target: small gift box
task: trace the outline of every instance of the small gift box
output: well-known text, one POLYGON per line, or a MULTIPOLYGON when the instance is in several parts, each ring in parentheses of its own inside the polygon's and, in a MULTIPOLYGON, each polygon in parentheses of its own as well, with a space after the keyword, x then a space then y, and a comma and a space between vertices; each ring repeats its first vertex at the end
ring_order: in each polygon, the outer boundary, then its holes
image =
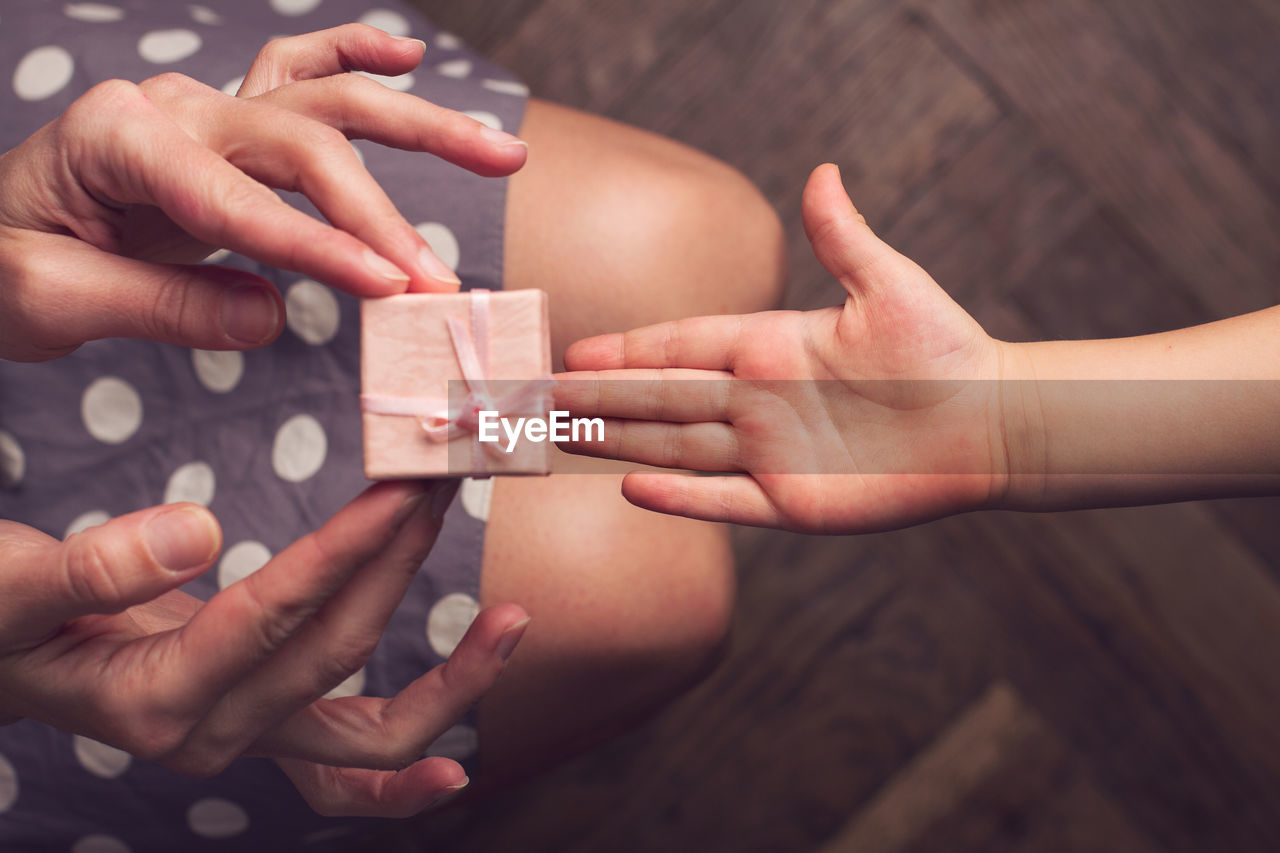
POLYGON ((362 394, 364 467, 367 478, 375 480, 424 477, 449 477, 550 473, 551 443, 511 439, 510 427, 520 417, 546 418, 550 405, 551 369, 547 294, 539 289, 495 292, 476 290, 455 294, 406 294, 362 302, 362 394), (498 418, 507 420, 505 431, 498 418))

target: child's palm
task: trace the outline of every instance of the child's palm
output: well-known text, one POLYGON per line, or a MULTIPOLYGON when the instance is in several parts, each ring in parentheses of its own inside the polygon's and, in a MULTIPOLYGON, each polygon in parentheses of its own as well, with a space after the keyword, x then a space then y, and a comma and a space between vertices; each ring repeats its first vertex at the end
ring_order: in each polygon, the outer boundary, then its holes
POLYGON ((844 307, 811 312, 775 312, 739 317, 697 318, 582 342, 565 356, 571 367, 607 371, 609 382, 566 386, 563 395, 572 409, 630 419, 610 425, 604 445, 579 445, 580 450, 671 467, 744 472, 751 476, 701 477, 635 472, 624 482, 624 494, 642 507, 689 516, 811 531, 848 532, 889 528, 976 506, 989 496, 1004 465, 993 391, 1000 372, 999 347, 923 270, 876 238, 850 204, 833 167, 817 170, 804 194, 805 227, 818 257, 849 293, 844 307))

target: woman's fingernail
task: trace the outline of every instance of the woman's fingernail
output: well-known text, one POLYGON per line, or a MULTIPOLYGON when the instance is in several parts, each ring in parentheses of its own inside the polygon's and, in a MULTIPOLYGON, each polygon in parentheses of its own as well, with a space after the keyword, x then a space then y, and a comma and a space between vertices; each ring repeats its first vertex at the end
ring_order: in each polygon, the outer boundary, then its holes
POLYGON ((407 496, 404 501, 397 511, 392 521, 393 527, 398 528, 403 525, 416 509, 420 507, 428 496, 429 492, 423 488, 407 496))
POLYGON ((459 484, 457 480, 440 480, 432 493, 432 502, 431 511, 437 521, 442 521, 457 492, 459 484))
POLYGON ((420 251, 418 256, 419 264, 423 270, 428 276, 444 283, 460 287, 461 282, 454 271, 449 268, 443 261, 438 258, 430 248, 424 246, 420 251))
POLYGON ((500 637, 495 649, 495 653, 503 663, 507 662, 524 634, 532 618, 527 616, 525 619, 508 628, 500 637))
POLYGON ((364 253, 364 258, 367 266, 377 274, 387 279, 398 282, 406 282, 411 278, 392 262, 368 249, 364 253))
POLYGON ((421 46, 422 51, 425 53, 427 46, 424 40, 408 37, 397 37, 397 40, 406 43, 414 43, 421 46))
POLYGON ((500 131, 484 125, 480 131, 481 137, 488 141, 501 146, 518 145, 528 148, 527 143, 517 137, 503 131, 500 131))
POLYGON ((463 781, 459 783, 441 789, 434 800, 432 801, 432 805, 439 803, 448 798, 453 796, 468 786, 469 782, 469 777, 464 777, 463 781))
POLYGON ((220 307, 220 318, 224 332, 233 340, 243 343, 256 345, 264 343, 275 334, 278 324, 278 307, 275 299, 263 287, 239 286, 231 289, 223 294, 220 307))
POLYGON ((162 567, 173 572, 179 572, 205 564, 212 559, 218 546, 220 538, 209 514, 201 508, 185 507, 163 512, 150 520, 143 529, 143 540, 151 554, 162 567))

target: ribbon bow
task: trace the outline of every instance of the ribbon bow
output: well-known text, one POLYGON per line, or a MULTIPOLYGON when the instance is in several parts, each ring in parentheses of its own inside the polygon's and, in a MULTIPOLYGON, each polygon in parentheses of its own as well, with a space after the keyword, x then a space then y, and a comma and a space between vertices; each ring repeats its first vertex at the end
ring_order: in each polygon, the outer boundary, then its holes
MULTIPOLYGON (((454 316, 445 320, 468 393, 458 406, 452 408, 448 397, 420 397, 416 398, 364 395, 360 398, 362 411, 375 414, 417 417, 428 440, 435 442, 447 442, 468 433, 475 436, 472 446, 473 468, 478 471, 485 467, 484 446, 479 440, 479 412, 486 411, 519 413, 546 409, 544 395, 556 385, 549 375, 525 381, 506 394, 496 395, 490 387, 489 365, 490 345, 490 290, 473 288, 471 295, 471 328, 454 316)), ((491 442, 490 452, 503 452, 499 442, 491 442)))

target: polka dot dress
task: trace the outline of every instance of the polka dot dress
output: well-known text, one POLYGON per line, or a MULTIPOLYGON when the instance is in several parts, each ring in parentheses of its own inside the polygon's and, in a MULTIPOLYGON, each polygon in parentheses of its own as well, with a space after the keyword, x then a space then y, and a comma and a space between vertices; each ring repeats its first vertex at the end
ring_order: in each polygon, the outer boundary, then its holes
MULTIPOLYGON (((224 526, 225 548, 215 568, 185 588, 202 599, 258 570, 277 552, 319 524, 363 489, 358 406, 358 304, 316 282, 219 250, 206 261, 253 271, 273 282, 285 296, 288 329, 272 347, 247 353, 191 350, 139 341, 93 341, 65 358, 41 364, 0 363, 0 515, 63 538, 121 514, 165 502, 191 501, 210 508, 224 526)), ((0 0, 0 151, 11 149, 96 82, 115 77, 135 80, 174 70, 234 95, 260 44, 272 37, 322 29, 354 20, 426 41, 428 49, 420 69, 382 83, 464 112, 493 127, 518 131, 528 89, 405 7, 383 0, 210 0, 200 5, 147 0, 60 3, 0 0)), ((243 758, 213 780, 188 779, 102 743, 28 720, 0 729, 0 850, 129 853, 159 851, 339 849, 374 822, 321 818, 313 813, 271 761, 243 758)), ((449 655, 478 611, 479 572, 492 483, 465 480, 436 547, 419 573, 372 659, 329 695, 391 695, 449 655)), ((501 288, 504 183, 472 176, 433 158, 357 141, 355 151, 439 255, 470 286, 501 288)), ((466 760, 476 754, 477 734, 470 718, 451 728, 427 752, 466 760)), ((307 201, 289 195, 289 201, 315 216, 307 201)))

